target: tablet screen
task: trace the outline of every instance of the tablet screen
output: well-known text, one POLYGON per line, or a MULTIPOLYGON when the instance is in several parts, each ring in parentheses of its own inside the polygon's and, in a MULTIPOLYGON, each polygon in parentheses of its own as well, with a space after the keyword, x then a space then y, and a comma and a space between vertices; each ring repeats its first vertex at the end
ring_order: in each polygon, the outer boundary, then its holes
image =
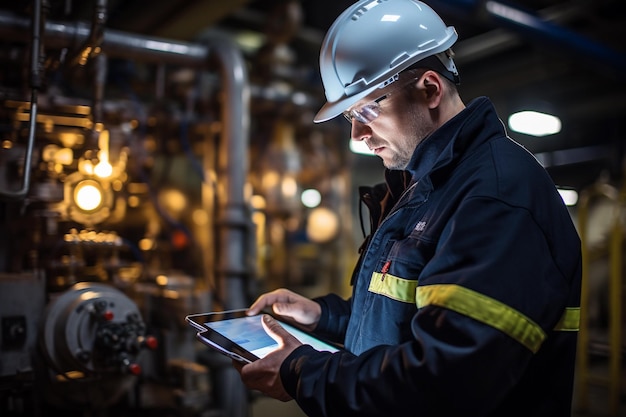
MULTIPOLYGON (((270 336, 266 332, 261 323, 261 315, 257 315, 217 321, 205 322, 204 325, 231 340, 246 350, 261 358, 265 356, 270 352, 278 348, 278 343, 270 336)), ((319 340, 312 336, 288 324, 281 322, 282 326, 302 343, 311 345, 315 350, 334 352, 338 350, 336 347, 319 340)))

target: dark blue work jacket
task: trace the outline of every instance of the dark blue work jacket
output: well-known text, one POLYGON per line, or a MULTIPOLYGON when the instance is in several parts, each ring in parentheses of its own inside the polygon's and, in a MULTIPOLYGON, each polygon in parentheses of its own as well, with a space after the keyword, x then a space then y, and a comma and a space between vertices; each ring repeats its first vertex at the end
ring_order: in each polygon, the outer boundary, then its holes
POLYGON ((419 145, 406 171, 386 171, 387 186, 362 189, 362 198, 370 209, 372 232, 366 242, 353 277, 353 295, 346 301, 333 294, 317 299, 323 309, 317 332, 344 344, 347 351, 333 354, 317 351, 308 346, 298 347, 283 363, 280 376, 284 386, 309 416, 440 416, 570 417, 580 297, 581 261, 580 242, 570 216, 549 175, 530 153, 509 138, 489 99, 478 98, 419 145))

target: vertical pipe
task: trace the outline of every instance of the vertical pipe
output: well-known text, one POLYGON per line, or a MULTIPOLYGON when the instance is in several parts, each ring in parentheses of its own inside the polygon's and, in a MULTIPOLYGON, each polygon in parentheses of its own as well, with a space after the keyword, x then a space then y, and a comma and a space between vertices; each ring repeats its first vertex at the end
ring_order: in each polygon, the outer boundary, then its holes
POLYGON ((217 170, 220 181, 218 189, 218 210, 217 217, 218 239, 218 262, 216 274, 217 280, 226 309, 241 308, 247 307, 245 281, 249 274, 245 243, 248 236, 249 218, 244 199, 244 189, 247 173, 248 162, 247 158, 249 126, 249 87, 244 59, 239 50, 228 39, 220 39, 209 44, 209 52, 218 58, 221 66, 221 76, 223 81, 222 114, 223 127, 218 152, 217 170))
POLYGON ((93 125, 92 130, 90 133, 89 141, 86 145, 87 149, 98 149, 98 138, 100 133, 104 128, 104 111, 103 107, 104 103, 104 95, 106 87, 106 82, 108 67, 108 60, 106 54, 100 52, 94 59, 94 80, 92 106, 92 119, 93 125))
MULTIPOLYGON (((248 306, 246 282, 250 274, 248 267, 250 263, 246 252, 249 229, 251 224, 244 198, 244 187, 248 171, 249 104, 250 94, 245 62, 241 53, 231 40, 222 38, 209 41, 207 46, 191 44, 112 31, 105 32, 102 46, 110 56, 162 63, 166 62, 197 67, 206 66, 208 57, 216 59, 220 67, 223 84, 222 111, 223 128, 218 150, 217 174, 218 180, 217 235, 216 278, 225 308, 243 308, 248 306)), ((225 395, 220 399, 224 417, 248 416, 248 404, 247 391, 229 362, 224 368, 217 371, 220 388, 225 395)), ((46 34, 52 44, 67 46, 88 36, 88 31, 80 25, 71 26, 47 21, 45 26, 46 34)), ((0 37, 19 39, 27 24, 23 19, 0 12, 0 37)), ((38 64, 39 38, 39 13, 35 12, 38 21, 34 24, 33 55, 33 62, 38 64)), ((36 118, 36 90, 34 88, 31 115, 31 138, 34 142, 34 126, 36 118)), ((32 141, 27 159, 29 173, 32 148, 32 141)), ((38 68, 34 68, 33 72, 38 75, 38 68)), ((29 177, 24 180, 27 187, 29 177)), ((26 195, 27 189, 21 194, 26 195)))
POLYGON ((99 54, 101 49, 101 45, 104 37, 104 27, 106 20, 106 14, 107 0, 97 0, 92 18, 92 23, 89 35, 79 50, 75 52, 73 58, 69 59, 70 65, 79 65, 83 66, 87 63, 88 59, 99 54))
POLYGON ((0 190, 0 199, 15 200, 24 199, 28 193, 29 189, 31 170, 32 157, 36 130, 37 109, 38 91, 41 83, 39 71, 40 59, 41 10, 41 0, 34 0, 34 6, 32 20, 31 67, 30 77, 31 89, 31 96, 29 126, 29 131, 24 163, 22 185, 18 191, 0 190))
MULTIPOLYGON (((244 199, 244 187, 247 175, 248 165, 247 157, 249 130, 249 87, 245 62, 239 49, 228 39, 216 39, 208 43, 209 55, 217 58, 220 66, 223 85, 221 101, 223 126, 218 151, 217 171, 218 185, 217 212, 216 279, 224 309, 244 308, 248 306, 246 283, 249 277, 248 262, 246 251, 250 223, 244 199)), ((243 417, 249 414, 247 391, 235 369, 229 363, 216 369, 216 377, 219 388, 218 404, 225 417, 243 417)))

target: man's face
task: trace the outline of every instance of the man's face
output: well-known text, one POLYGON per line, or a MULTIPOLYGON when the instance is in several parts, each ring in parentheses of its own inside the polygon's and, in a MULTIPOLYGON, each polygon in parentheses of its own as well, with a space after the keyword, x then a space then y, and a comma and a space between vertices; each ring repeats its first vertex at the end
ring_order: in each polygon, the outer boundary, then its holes
POLYGON ((379 115, 367 123, 360 121, 356 117, 352 118, 351 139, 359 141, 364 141, 371 150, 382 159, 386 169, 405 169, 409 162, 417 145, 433 130, 433 123, 431 122, 427 106, 419 100, 419 95, 417 89, 421 79, 415 79, 403 88, 394 90, 394 84, 399 83, 400 79, 383 90, 378 90, 352 106, 350 110, 358 110, 390 91, 387 97, 378 101, 376 110, 379 115))

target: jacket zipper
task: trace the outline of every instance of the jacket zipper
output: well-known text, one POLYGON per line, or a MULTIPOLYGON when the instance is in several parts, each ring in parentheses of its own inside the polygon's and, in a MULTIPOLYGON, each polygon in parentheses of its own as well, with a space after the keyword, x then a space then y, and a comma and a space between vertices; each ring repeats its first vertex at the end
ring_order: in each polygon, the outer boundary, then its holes
MULTIPOLYGON (((381 222, 375 232, 371 234, 371 237, 367 243, 367 245, 364 249, 364 253, 362 253, 361 259, 367 256, 367 252, 369 251, 371 242, 374 240, 374 235, 379 232, 383 223, 387 221, 394 215, 398 212, 400 204, 407 193, 414 188, 415 188, 418 183, 419 182, 415 182, 408 187, 402 194, 390 212, 381 222)), ((391 261, 388 260, 384 265, 383 268, 384 271, 381 270, 382 274, 381 281, 384 281, 385 276, 389 269, 391 261)), ((351 286, 356 281, 353 279, 359 276, 362 268, 362 264, 363 263, 359 262, 358 269, 351 280, 351 286)))

